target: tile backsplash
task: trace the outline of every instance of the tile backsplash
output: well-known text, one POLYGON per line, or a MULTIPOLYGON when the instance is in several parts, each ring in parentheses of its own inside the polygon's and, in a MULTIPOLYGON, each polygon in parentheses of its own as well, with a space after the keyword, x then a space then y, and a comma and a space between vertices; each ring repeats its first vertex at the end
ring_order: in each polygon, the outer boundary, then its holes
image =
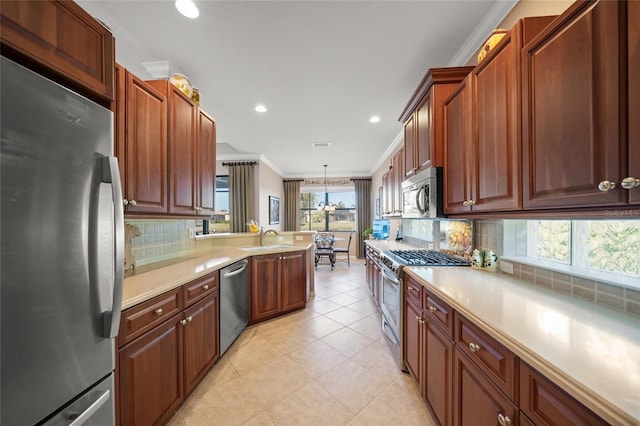
MULTIPOLYGON (((188 235, 188 229, 195 229, 195 220, 176 220, 170 219, 164 220, 134 219, 127 219, 124 223, 137 227, 142 235, 132 238, 130 248, 135 259, 135 266, 141 266, 157 262, 169 260, 174 258, 191 256, 195 255, 195 239, 190 239, 188 235)), ((124 247, 126 252, 129 247, 124 247)))

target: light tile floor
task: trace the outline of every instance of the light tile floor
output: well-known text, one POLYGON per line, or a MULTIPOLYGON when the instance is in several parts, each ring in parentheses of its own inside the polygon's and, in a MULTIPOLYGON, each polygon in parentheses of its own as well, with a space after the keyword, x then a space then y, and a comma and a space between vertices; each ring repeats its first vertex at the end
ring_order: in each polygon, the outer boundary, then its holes
POLYGON ((306 309, 247 328, 212 369, 200 385, 170 421, 169 426, 223 425, 435 425, 411 378, 397 367, 381 331, 380 315, 365 283, 365 267, 363 261, 353 260, 350 267, 340 261, 332 272, 329 266, 319 265, 315 275, 315 297, 310 300, 306 309))

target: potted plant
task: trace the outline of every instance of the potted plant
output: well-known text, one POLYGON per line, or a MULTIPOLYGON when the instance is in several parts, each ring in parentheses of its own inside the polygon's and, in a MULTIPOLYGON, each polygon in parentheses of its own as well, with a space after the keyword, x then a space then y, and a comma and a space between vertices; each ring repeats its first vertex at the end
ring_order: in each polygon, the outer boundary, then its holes
POLYGON ((364 239, 368 239, 370 238, 369 236, 373 234, 373 229, 371 226, 363 231, 362 235, 364 239))

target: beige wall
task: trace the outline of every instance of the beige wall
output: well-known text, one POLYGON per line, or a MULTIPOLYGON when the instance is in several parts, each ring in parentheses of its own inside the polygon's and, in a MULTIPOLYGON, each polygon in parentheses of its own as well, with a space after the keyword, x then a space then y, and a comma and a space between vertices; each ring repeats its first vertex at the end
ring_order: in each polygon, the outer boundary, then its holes
POLYGON ((256 175, 258 179, 255 184, 258 199, 256 203, 258 222, 265 230, 272 229, 279 232, 284 229, 283 216, 284 203, 283 194, 283 178, 272 169, 260 160, 256 175), (269 196, 273 196, 280 199, 280 224, 269 225, 269 196))

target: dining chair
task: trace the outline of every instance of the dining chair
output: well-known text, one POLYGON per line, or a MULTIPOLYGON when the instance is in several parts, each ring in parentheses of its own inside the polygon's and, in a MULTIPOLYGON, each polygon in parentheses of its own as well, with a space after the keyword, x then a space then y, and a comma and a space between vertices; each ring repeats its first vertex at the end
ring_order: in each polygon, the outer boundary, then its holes
POLYGON ((348 241, 346 247, 334 247, 333 250, 336 260, 338 260, 345 261, 343 260, 338 258, 337 256, 342 254, 346 254, 346 260, 348 264, 349 268, 350 266, 350 246, 354 233, 354 231, 350 231, 348 241))
POLYGON ((322 257, 327 257, 331 266, 332 271, 335 265, 335 255, 333 246, 335 237, 333 233, 329 232, 318 232, 315 237, 315 269, 317 270, 318 263, 322 257))

